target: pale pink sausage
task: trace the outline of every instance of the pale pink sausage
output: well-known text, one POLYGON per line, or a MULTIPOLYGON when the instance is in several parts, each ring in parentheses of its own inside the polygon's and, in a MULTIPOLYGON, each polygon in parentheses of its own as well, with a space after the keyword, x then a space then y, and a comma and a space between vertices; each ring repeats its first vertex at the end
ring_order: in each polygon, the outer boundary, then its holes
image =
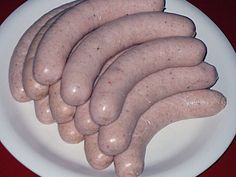
POLYGON ((93 134, 97 132, 99 128, 99 125, 95 123, 92 119, 90 115, 89 108, 89 99, 85 104, 81 105, 76 108, 76 112, 74 117, 75 125, 75 126, 79 132, 84 135, 89 135, 93 134))
POLYGON ((34 74, 37 81, 43 84, 47 85, 52 84, 59 80, 62 74, 64 66, 71 50, 76 43, 86 34, 100 26, 108 22, 118 18, 129 14, 133 14, 141 12, 154 11, 159 11, 163 10, 164 6, 164 0, 87 0, 82 3, 76 6, 59 18, 47 32, 41 42, 39 46, 34 65, 34 74))
POLYGON ((199 64, 203 60, 206 53, 206 48, 203 42, 197 39, 188 37, 171 37, 167 38, 163 38, 141 44, 126 52, 117 59, 102 76, 96 86, 92 93, 90 105, 91 115, 96 123, 102 125, 106 125, 112 122, 117 119, 121 111, 126 97, 128 93, 133 87, 136 83, 148 75, 163 69, 171 67, 186 66, 193 66, 199 64))
POLYGON ((137 44, 160 37, 179 36, 193 36, 195 33, 195 26, 191 20, 183 16, 161 12, 147 12, 127 16, 118 19, 104 25, 93 32, 81 43, 68 60, 63 72, 62 81, 62 88, 61 90, 63 99, 70 105, 80 105, 86 102, 91 94, 94 82, 100 71, 104 63, 111 57, 117 53, 133 45, 137 44))
POLYGON ((23 70, 23 74, 22 79, 23 77, 23 81, 22 81, 25 92, 28 97, 33 100, 39 100, 45 97, 48 93, 48 86, 44 85, 41 84, 35 81, 33 77, 32 72, 33 59, 31 59, 25 62, 25 66, 23 70))
POLYGON ((84 139, 83 135, 79 132, 77 130, 75 127, 74 122, 74 120, 71 120, 71 121, 64 123, 60 123, 58 124, 58 128, 59 134, 63 141, 64 141, 71 144, 75 144, 80 143, 84 139))
POLYGON ((14 98, 15 99, 20 102, 25 102, 31 100, 31 98, 26 95, 23 85, 22 80, 22 74, 25 58, 26 56, 31 43, 35 36, 41 28, 48 20, 61 12, 66 9, 79 3, 80 2, 76 1, 74 2, 68 3, 50 11, 41 17, 32 25, 27 30, 20 39, 14 50, 13 54, 11 58, 9 69, 9 85, 11 92, 11 93, 14 98))
POLYGON ((64 11, 61 12, 50 19, 48 21, 39 31, 34 38, 30 46, 27 54, 25 60, 23 69, 22 78, 23 86, 25 90, 27 96, 34 100, 38 100, 44 98, 48 93, 49 88, 47 85, 43 85, 39 83, 34 79, 33 74, 33 61, 35 57, 35 54, 37 50, 37 48, 42 38, 45 33, 56 20, 64 13, 66 12, 64 11))
POLYGON ((92 135, 85 136, 84 143, 84 148, 86 157, 89 164, 94 168, 98 170, 101 170, 107 168, 113 161, 113 156, 108 156, 101 152, 98 146, 98 133, 96 133, 92 135))
POLYGON ((37 118, 41 123, 46 124, 50 124, 55 122, 55 121, 52 115, 49 105, 49 98, 47 95, 46 97, 40 100, 36 101, 34 101, 35 113, 37 118))
POLYGON ((127 49, 122 51, 111 58, 107 61, 106 62, 102 67, 102 68, 99 74, 94 83, 94 87, 95 86, 101 77, 110 66, 124 53, 134 47, 131 47, 127 49))
POLYGON ((105 154, 110 155, 115 155, 122 152, 127 148, 129 144, 134 130, 137 122, 141 115, 156 102, 166 97, 180 92, 200 89, 207 88, 211 86, 215 83, 218 78, 216 70, 214 66, 204 63, 198 65, 193 67, 185 67, 169 68, 150 75, 142 80, 131 90, 126 99, 121 113, 118 119, 112 123, 106 126, 102 126, 99 130, 99 144, 100 148, 105 154))
POLYGON ((144 159, 146 151, 146 147, 154 135, 160 130, 169 124, 178 121, 185 119, 195 118, 199 118, 212 116, 220 112, 224 108, 226 104, 226 100, 224 96, 220 93, 216 91, 212 90, 199 90, 195 91, 192 91, 180 93, 167 98, 160 101, 155 104, 148 110, 143 114, 138 122, 136 127, 130 144, 127 150, 122 153, 114 157, 115 170, 118 177, 135 177, 139 176, 142 172, 144 167, 144 159))
POLYGON ((49 103, 51 111, 53 116, 56 121, 56 122, 60 123, 64 123, 72 120, 74 116, 76 109, 76 107, 66 104, 63 100, 60 93, 61 83, 59 80, 58 82, 50 86, 49 91, 49 103))
MULTIPOLYGON (((93 134, 97 132, 99 128, 99 125, 94 122, 91 117, 89 109, 89 104, 90 100, 88 100, 85 104, 81 105, 76 108, 76 112, 74 117, 75 123, 75 125, 77 129, 80 133, 84 135, 88 135, 93 134)), ((98 81, 100 77, 107 69, 120 55, 126 51, 126 50, 121 52, 107 61, 104 65, 100 73, 95 82, 96 85, 96 81, 98 81)))

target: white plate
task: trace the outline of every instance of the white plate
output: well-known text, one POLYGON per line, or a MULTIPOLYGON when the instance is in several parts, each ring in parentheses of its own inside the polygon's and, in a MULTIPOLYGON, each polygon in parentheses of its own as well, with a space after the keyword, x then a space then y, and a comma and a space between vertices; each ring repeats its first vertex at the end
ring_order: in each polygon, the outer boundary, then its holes
MULTIPOLYGON (((146 167, 142 176, 163 177, 189 177, 198 175, 206 169, 218 159, 226 149, 232 140, 236 132, 236 96, 235 92, 236 88, 236 61, 236 56, 234 51, 230 44, 224 35, 212 21, 200 11, 186 1, 174 0, 167 0, 166 7, 168 11, 178 13, 190 17, 195 23, 197 27, 197 37, 201 39, 206 43, 208 50, 206 61, 216 66, 219 74, 219 79, 214 88, 222 92, 227 98, 228 103, 226 108, 219 114, 213 118, 209 119, 188 120, 179 122, 171 125, 161 131, 152 141, 147 151, 146 162, 146 167)), ((0 124, 0 134, 1 140, 5 147, 21 162, 30 169, 41 176, 72 177, 78 176, 83 177, 93 176, 108 177, 115 176, 112 167, 102 172, 99 172, 91 169, 86 161, 83 151, 83 143, 76 145, 68 145, 61 140, 58 134, 56 125, 45 126, 41 124, 36 120, 32 103, 20 104, 13 100, 8 87, 8 68, 11 55, 16 44, 22 34, 38 17, 54 7, 71 0, 57 0, 49 1, 45 0, 37 1, 27 1, 27 2, 20 7, 1 25, 0 32, 0 54, 1 58, 0 73, 1 84, 0 85, 0 115, 1 119, 0 124)))

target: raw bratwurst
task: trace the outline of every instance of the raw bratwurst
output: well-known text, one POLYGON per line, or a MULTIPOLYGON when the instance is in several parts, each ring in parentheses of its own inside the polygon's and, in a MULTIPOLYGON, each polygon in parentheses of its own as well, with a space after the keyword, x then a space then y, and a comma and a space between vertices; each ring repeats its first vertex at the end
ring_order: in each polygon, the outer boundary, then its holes
POLYGON ((185 67, 169 68, 150 75, 139 82, 135 86, 128 95, 126 99, 121 113, 117 120, 110 124, 106 126, 102 126, 99 131, 99 144, 100 148, 105 154, 110 155, 116 155, 124 151, 128 146, 131 140, 134 129, 138 120, 142 114, 156 102, 161 100, 168 96, 181 92, 200 89, 208 88, 212 86, 216 81, 218 77, 215 67, 204 62, 194 67, 185 67))
POLYGON ((26 32, 23 34, 15 48, 13 54, 11 58, 9 69, 9 84, 12 96, 17 100, 17 101, 22 102, 30 101, 32 99, 30 97, 26 95, 23 85, 22 80, 22 75, 24 64, 24 62, 30 46, 35 36, 48 20, 52 18, 66 9, 75 5, 79 3, 79 1, 73 1, 75 2, 68 3, 61 6, 52 10, 45 14, 32 25, 28 28, 26 32))
POLYGON ((226 100, 224 96, 220 93, 216 91, 212 90, 199 90, 195 91, 192 91, 180 93, 162 100, 153 105, 150 109, 143 114, 139 120, 133 134, 131 142, 127 150, 122 153, 114 157, 115 168, 116 174, 120 177, 135 177, 139 176, 142 172, 144 167, 144 159, 146 151, 146 147, 154 135, 160 130, 169 124, 181 120, 185 119, 206 117, 215 115, 219 112, 224 108, 226 104, 226 100))
MULTIPOLYGON (((123 50, 134 45, 161 37, 178 36, 193 36, 195 33, 195 26, 193 22, 186 17, 174 14, 159 12, 147 12, 126 16, 118 19, 104 25, 93 32, 79 45, 69 58, 63 72, 62 79, 62 89, 61 87, 62 97, 67 104, 74 105, 80 105, 86 102, 91 94, 94 82, 105 62, 113 56, 123 50)), ((58 64, 56 65, 58 69, 58 64)))
POLYGON ((128 15, 142 12, 155 11, 162 11, 164 7, 164 0, 86 0, 71 9, 57 20, 46 33, 41 41, 36 54, 36 59, 34 65, 34 75, 36 80, 41 83, 47 85, 52 84, 59 80, 61 76, 67 59, 72 49, 77 42, 85 35, 91 31, 104 24, 120 17, 128 15))
POLYGON ((104 125, 110 124, 112 122, 117 119, 120 113, 126 97, 129 91, 133 88, 136 83, 150 74, 166 68, 182 66, 193 66, 199 64, 203 59, 206 53, 206 48, 203 42, 197 39, 188 37, 171 37, 159 39, 149 42, 144 43, 138 46, 134 47, 121 55, 109 68, 102 76, 97 83, 92 95, 91 99, 90 108, 93 119, 97 124, 104 125))

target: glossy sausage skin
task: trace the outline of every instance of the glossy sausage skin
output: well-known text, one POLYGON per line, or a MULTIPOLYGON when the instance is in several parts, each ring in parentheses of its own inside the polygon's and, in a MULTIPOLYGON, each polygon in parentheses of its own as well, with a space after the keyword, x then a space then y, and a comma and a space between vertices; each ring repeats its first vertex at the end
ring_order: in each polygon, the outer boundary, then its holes
MULTIPOLYGON (((75 125, 79 132, 84 135, 88 135, 93 134, 97 132, 99 128, 99 125, 95 123, 91 117, 89 107, 90 100, 88 100, 85 104, 81 105, 76 108, 76 112, 74 117, 75 123, 75 125)), ((115 60, 126 51, 123 51, 121 52, 107 61, 104 65, 99 75, 96 79, 95 84, 96 86, 96 82, 100 80, 99 79, 101 76, 115 60)))
POLYGON ((119 52, 131 46, 160 37, 179 36, 193 36, 195 33, 195 26, 191 20, 183 16, 161 12, 147 12, 127 16, 118 19, 104 25, 93 32, 81 43, 68 60, 62 75, 62 96, 65 101, 66 102, 71 105, 80 105, 86 102, 91 94, 94 82, 105 62, 110 58, 119 52))
POLYGON ((15 100, 19 101, 20 102, 26 102, 31 100, 31 98, 30 97, 26 95, 23 85, 22 80, 22 75, 24 64, 25 58, 26 56, 31 43, 37 33, 38 33, 42 26, 44 26, 47 21, 53 17, 66 9, 79 3, 78 1, 73 1, 75 2, 68 3, 61 6, 50 11, 38 19, 34 24, 30 26, 20 39, 15 48, 13 54, 11 58, 9 69, 9 85, 11 92, 11 93, 15 100))
POLYGON ((220 112, 224 108, 226 104, 226 100, 224 96, 220 93, 216 91, 212 90, 199 90, 195 91, 192 91, 180 93, 167 98, 160 101, 155 104, 148 110, 143 114, 138 122, 136 127, 130 144, 127 150, 122 153, 114 157, 115 170, 118 177, 123 177, 127 176, 131 177, 135 177, 139 176, 142 172, 144 167, 144 159, 146 151, 146 147, 154 135, 163 128, 169 124, 178 121, 185 119, 195 118, 199 118, 212 116, 220 112))
POLYGON ((188 37, 171 37, 167 38, 163 38, 141 44, 126 52, 117 59, 102 76, 93 91, 90 104, 91 108, 91 114, 93 118, 96 123, 102 125, 106 125, 112 122, 117 119, 121 111, 126 97, 129 91, 133 88, 136 83, 145 77, 153 73, 166 68, 175 67, 193 66, 199 64, 203 59, 206 53, 206 48, 204 44, 199 40, 194 38, 188 37))
POLYGON ((131 91, 128 95, 126 99, 121 113, 118 119, 112 123, 106 126, 102 126, 99 130, 99 145, 101 149, 105 154, 110 155, 115 155, 124 151, 128 146, 131 140, 132 135, 138 120, 142 114, 156 102, 164 98, 177 93, 187 91, 207 88, 211 86, 215 83, 218 78, 216 70, 214 66, 208 64, 204 62, 194 67, 185 67, 169 68, 150 75, 139 82, 131 91))
POLYGON ((55 121, 52 115, 51 110, 49 106, 49 97, 47 96, 42 99, 35 101, 34 100, 35 112, 36 116, 39 121, 44 124, 51 124, 55 122, 55 121))
POLYGON ((78 131, 82 133, 81 134, 85 135, 89 135, 93 134, 97 132, 99 128, 99 125, 95 123, 92 119, 90 115, 89 108, 89 99, 86 103, 76 108, 76 112, 74 117, 75 123, 75 125, 78 131))
POLYGON ((76 109, 76 107, 66 104, 63 100, 60 93, 61 83, 61 81, 58 81, 58 82, 50 86, 49 91, 49 103, 51 110, 53 116, 56 121, 56 122, 60 123, 64 123, 69 121, 73 119, 76 109))
POLYGON ((35 57, 35 54, 37 50, 37 48, 42 38, 45 33, 50 27, 64 12, 63 10, 62 12, 58 14, 50 19, 48 21, 39 31, 35 36, 30 46, 27 54, 25 59, 24 66, 22 74, 22 78, 23 86, 25 90, 27 96, 34 100, 38 100, 44 98, 48 93, 49 88, 47 85, 43 85, 39 83, 34 79, 33 74, 33 61, 35 57))
POLYGON ((71 120, 71 121, 64 123, 60 123, 58 124, 58 128, 59 134, 63 141, 64 141, 70 144, 76 144, 80 143, 84 139, 83 135, 80 132, 79 133, 75 127, 74 122, 74 120, 71 120))
POLYGON ((54 83, 59 80, 62 74, 64 66, 69 55, 72 49, 79 40, 85 35, 91 31, 104 24, 108 22, 128 14, 132 14, 141 12, 154 11, 159 11, 163 10, 164 6, 164 0, 87 0, 74 7, 58 19, 53 25, 46 33, 41 42, 38 48, 34 65, 34 71, 35 79, 39 82, 45 85, 49 85, 54 83))
POLYGON ((98 145, 98 133, 95 133, 95 134, 87 136, 85 136, 84 145, 85 154, 87 159, 87 160, 92 167, 98 170, 101 170, 107 168, 113 161, 113 156, 108 156, 101 152, 98 145))

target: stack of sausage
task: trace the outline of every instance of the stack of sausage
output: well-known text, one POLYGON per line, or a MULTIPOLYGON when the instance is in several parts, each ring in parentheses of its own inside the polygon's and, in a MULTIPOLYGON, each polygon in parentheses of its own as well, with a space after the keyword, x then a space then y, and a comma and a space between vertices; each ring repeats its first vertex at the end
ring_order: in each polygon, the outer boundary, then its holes
POLYGON ((69 143, 78 143, 84 140, 84 146, 87 159, 90 165, 96 169, 105 169, 114 161, 116 174, 121 177, 134 177, 139 175, 143 172, 146 146, 153 136, 161 129, 167 125, 178 120, 213 116, 222 110, 226 104, 226 99, 222 94, 209 88, 214 85, 218 78, 215 67, 203 61, 206 54, 206 47, 202 41, 195 38, 196 30, 194 23, 187 17, 171 13, 163 12, 165 4, 164 0, 87 0, 82 2, 78 1, 70 2, 50 11, 37 20, 23 35, 19 41, 12 56, 9 71, 9 82, 12 95, 19 102, 34 100, 36 115, 39 121, 45 124, 50 124, 54 122, 58 124, 59 133, 63 140, 69 143))

